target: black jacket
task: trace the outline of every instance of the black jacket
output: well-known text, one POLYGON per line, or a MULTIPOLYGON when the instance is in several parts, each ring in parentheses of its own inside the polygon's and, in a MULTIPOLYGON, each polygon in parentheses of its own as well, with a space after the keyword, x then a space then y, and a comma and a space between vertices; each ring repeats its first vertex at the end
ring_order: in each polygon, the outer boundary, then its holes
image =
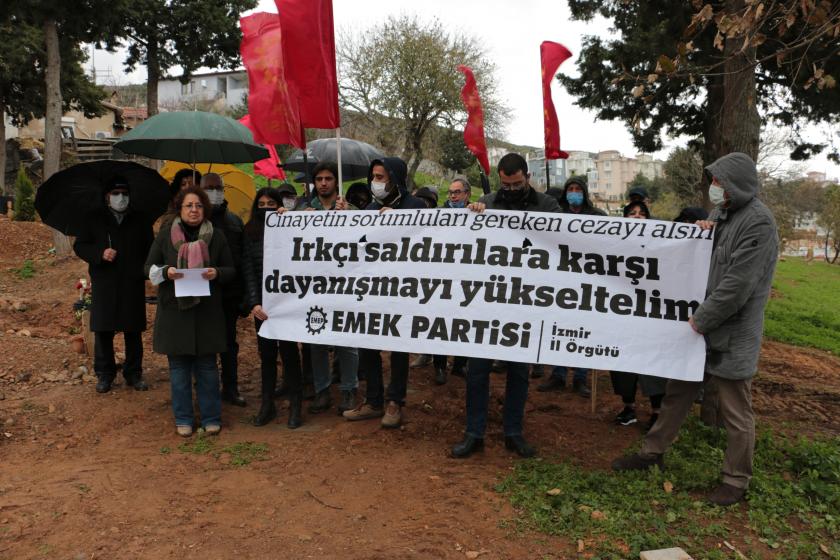
POLYGON ((561 196, 559 201, 563 213, 567 213, 587 215, 607 215, 604 211, 594 206, 591 201, 588 188, 588 183, 585 176, 573 176, 566 181, 563 187, 561 196), (572 209, 566 199, 566 195, 568 186, 573 183, 580 185, 583 190, 584 200, 582 205, 577 212, 572 209))
POLYGON ((145 284, 144 263, 153 239, 152 221, 146 216, 128 211, 120 225, 110 210, 105 208, 90 215, 85 231, 75 239, 73 248, 76 254, 89 264, 89 273, 92 283, 91 330, 98 331, 140 332, 146 330, 145 284), (103 261, 102 257, 105 249, 110 247, 118 252, 114 262, 103 261))
POLYGON ((219 206, 214 208, 210 216, 210 221, 215 229, 223 231, 233 260, 233 265, 236 270, 236 275, 232 282, 225 285, 223 297, 228 303, 233 302, 239 303, 242 298, 243 289, 241 275, 241 265, 243 249, 243 239, 244 225, 241 218, 227 209, 228 204, 226 200, 219 206))
POLYGON ((262 305, 262 283, 263 261, 263 236, 261 235, 255 239, 246 234, 243 239, 242 268, 241 266, 244 289, 244 294, 243 301, 245 309, 243 310, 249 312, 256 305, 262 305))
POLYGON ((560 212, 560 208, 556 200, 552 197, 536 191, 531 187, 529 187, 529 192, 525 199, 515 204, 510 204, 502 199, 499 191, 487 194, 481 197, 478 201, 485 204, 487 209, 504 210, 537 211, 535 212, 560 212))
POLYGON ((391 200, 387 201, 383 204, 373 198, 371 202, 365 209, 368 210, 378 210, 384 206, 396 209, 426 209, 427 205, 420 199, 408 193, 406 185, 407 167, 405 163, 402 159, 394 157, 385 157, 385 158, 374 160, 370 164, 368 176, 368 185, 371 184, 373 167, 377 165, 382 165, 388 171, 390 182, 398 187, 398 194, 391 200))

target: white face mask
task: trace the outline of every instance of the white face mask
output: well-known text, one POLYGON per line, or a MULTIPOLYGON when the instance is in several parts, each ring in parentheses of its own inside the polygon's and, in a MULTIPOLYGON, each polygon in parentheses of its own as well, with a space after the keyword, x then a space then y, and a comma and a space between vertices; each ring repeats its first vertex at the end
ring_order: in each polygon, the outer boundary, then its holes
POLYGON ((126 194, 110 194, 109 197, 109 204, 112 209, 117 212, 125 212, 129 205, 129 196, 126 194))
POLYGON ((725 202, 724 189, 718 185, 712 184, 709 188, 708 192, 710 200, 715 206, 719 206, 725 202))
POLYGON ((211 205, 216 206, 220 206, 224 201, 224 191, 220 189, 215 189, 211 190, 207 190, 205 191, 208 196, 211 205))
POLYGON ((387 183, 373 182, 371 184, 371 191, 374 197, 381 200, 385 198, 388 194, 387 187, 387 183))
POLYGON ((283 203, 283 207, 287 210, 292 210, 295 208, 296 204, 296 199, 291 197, 285 197, 282 199, 283 203))

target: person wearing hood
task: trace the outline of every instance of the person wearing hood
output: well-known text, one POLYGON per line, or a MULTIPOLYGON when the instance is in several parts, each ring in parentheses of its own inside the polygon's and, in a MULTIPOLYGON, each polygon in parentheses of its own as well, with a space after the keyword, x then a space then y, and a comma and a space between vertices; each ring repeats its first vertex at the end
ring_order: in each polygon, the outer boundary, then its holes
MULTIPOLYGON (((566 181, 562 189, 549 189, 548 194, 557 198, 563 213, 603 216, 607 214, 593 205, 589 196, 587 180, 585 176, 573 176, 566 181)), ((554 366, 549 377, 536 387, 538 392, 558 392, 564 390, 566 386, 566 377, 568 368, 564 366, 554 366)), ((587 385, 588 369, 575 367, 573 371, 572 391, 584 398, 588 398, 592 395, 587 385)), ((537 371, 541 370, 541 366, 536 366, 537 371)))
MULTIPOLYGON (((296 192, 290 184, 277 189, 266 186, 257 191, 251 210, 250 218, 244 230, 243 242, 242 273, 245 291, 244 299, 246 308, 253 316, 257 333, 268 316, 262 306, 264 238, 266 214, 270 212, 288 211, 288 206, 284 203, 296 192)), ((261 364, 261 405, 259 411, 252 421, 254 426, 265 426, 277 417, 277 410, 274 400, 278 374, 277 361, 278 355, 282 358, 284 382, 289 399, 289 414, 287 425, 290 429, 296 429, 302 425, 302 377, 301 358, 297 342, 264 338, 258 335, 257 343, 261 364)))
MULTIPOLYGON (((501 185, 497 192, 485 195, 478 201, 467 205, 471 211, 480 213, 486 210, 513 210, 535 212, 560 212, 560 207, 555 199, 535 190, 530 186, 527 162, 520 154, 510 153, 501 158, 497 167, 501 185)), ((450 455, 454 458, 465 458, 483 449, 488 412, 490 384, 489 380, 493 359, 472 357, 468 361, 466 380, 466 426, 463 440, 452 447, 450 455)), ((523 438, 523 421, 529 381, 529 364, 517 362, 503 362, 507 375, 503 416, 505 447, 523 457, 533 457, 537 450, 523 438)))
POLYGON ((355 182, 349 186, 346 192, 345 197, 349 203, 359 209, 365 209, 372 199, 369 185, 364 182, 355 182))
POLYGON ((298 207, 299 201, 296 189, 290 183, 284 182, 279 185, 275 190, 271 191, 281 197, 280 204, 278 207, 283 207, 290 211, 298 207))
MULTIPOLYGON (((381 350, 359 349, 360 367, 366 374, 366 398, 357 407, 343 412, 343 417, 350 421, 357 421, 382 417, 381 424, 383 428, 398 428, 402 422, 402 408, 405 403, 409 366, 409 353, 391 351, 390 356, 391 379, 386 391, 384 387, 381 350)), ((392 209, 426 209, 426 203, 409 194, 405 186, 407 167, 402 159, 393 156, 371 161, 368 177, 374 199, 365 210, 381 211, 392 209)))
POLYGON ((707 349, 704 380, 700 382, 669 380, 659 419, 646 436, 639 453, 615 460, 612 465, 614 470, 642 470, 663 465, 663 454, 676 438, 680 428, 700 391, 704 389, 704 407, 714 418, 713 425, 726 427, 727 444, 724 456, 721 484, 708 496, 709 501, 718 505, 732 505, 744 499, 751 477, 755 439, 754 415, 751 403, 751 381, 756 372, 763 330, 764 309, 768 299, 778 253, 778 232, 772 213, 757 197, 759 183, 755 162, 747 155, 736 151, 719 159, 704 169, 710 181, 709 198, 715 206, 707 219, 696 223, 705 229, 714 228, 713 249, 705 299, 689 320, 690 327, 705 337, 707 349))
POLYGON ((246 401, 238 392, 238 349, 236 326, 241 309, 242 292, 241 266, 243 235, 244 226, 242 220, 234 213, 228 210, 228 204, 224 196, 224 185, 222 177, 215 173, 207 173, 201 177, 200 185, 207 195, 212 207, 209 218, 214 228, 218 229, 224 233, 232 256, 236 272, 234 280, 223 287, 223 302, 225 318, 226 340, 226 351, 220 354, 222 387, 222 400, 234 405, 242 407, 246 406, 246 401))
POLYGON ((123 369, 126 385, 143 392, 149 388, 142 378, 143 347, 141 334, 146 328, 145 285, 144 263, 154 238, 151 218, 132 211, 130 187, 123 177, 114 177, 108 182, 103 197, 104 205, 87 220, 87 228, 76 239, 73 246, 75 253, 89 265, 89 273, 92 283, 92 301, 90 327, 94 334, 94 371, 97 377, 96 392, 108 393, 116 376, 116 366, 113 343, 116 332, 122 332, 125 344, 125 358, 123 369))

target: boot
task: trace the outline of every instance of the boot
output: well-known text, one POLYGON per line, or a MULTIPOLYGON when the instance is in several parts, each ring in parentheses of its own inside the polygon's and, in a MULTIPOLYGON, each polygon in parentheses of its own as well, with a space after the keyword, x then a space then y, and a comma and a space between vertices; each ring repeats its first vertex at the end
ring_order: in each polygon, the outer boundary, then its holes
POLYGON ((315 399, 309 407, 308 409, 309 413, 316 414, 327 410, 332 406, 332 401, 329 387, 317 393, 315 399))
POLYGON ((353 410, 356 406, 356 389, 351 390, 341 391, 341 395, 342 399, 338 407, 338 415, 341 416, 346 411, 353 410))
POLYGON ((263 397, 260 409, 259 411, 252 421, 253 426, 263 426, 270 423, 272 421, 277 417, 277 410, 273 399, 270 395, 269 397, 263 397))
POLYGON ((452 447, 451 452, 451 458, 467 458, 475 452, 484 450, 484 442, 483 438, 476 438, 472 436, 466 435, 462 441, 452 447))
POLYGON ((112 386, 112 378, 109 376, 101 374, 97 376, 96 393, 106 393, 110 391, 112 386))
POLYGON ((295 429, 301 426, 302 422, 301 407, 302 409, 302 395, 299 393, 289 395, 289 415, 287 425, 289 429, 295 429))

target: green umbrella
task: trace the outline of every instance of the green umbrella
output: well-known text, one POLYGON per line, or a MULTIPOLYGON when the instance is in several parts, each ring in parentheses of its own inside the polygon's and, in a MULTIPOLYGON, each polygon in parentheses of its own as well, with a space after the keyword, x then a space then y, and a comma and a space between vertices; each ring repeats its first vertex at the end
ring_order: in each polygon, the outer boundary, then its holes
POLYGON ((248 128, 233 119, 209 112, 191 111, 162 113, 152 117, 126 134, 113 147, 127 154, 143 155, 155 159, 170 160, 188 163, 244 163, 256 161, 270 157, 268 151, 262 146, 254 142, 252 134, 248 128))

